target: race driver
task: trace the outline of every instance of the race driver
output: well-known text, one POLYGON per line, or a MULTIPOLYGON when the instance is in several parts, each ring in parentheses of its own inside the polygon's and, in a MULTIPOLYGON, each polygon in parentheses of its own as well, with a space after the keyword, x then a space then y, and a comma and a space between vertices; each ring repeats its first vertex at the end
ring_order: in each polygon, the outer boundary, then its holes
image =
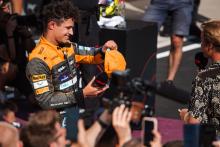
POLYGON ((79 115, 79 107, 82 107, 84 103, 84 98, 93 97, 105 91, 108 87, 101 88, 93 87, 92 84, 94 77, 82 90, 79 86, 79 80, 77 68, 77 63, 94 64, 102 63, 105 52, 108 49, 117 49, 117 44, 113 41, 107 41, 102 48, 95 48, 79 46, 68 41, 73 34, 74 23, 78 20, 78 10, 67 0, 56 1, 45 6, 42 13, 43 25, 43 33, 38 44, 29 56, 29 62, 26 69, 26 75, 30 82, 34 91, 36 99, 41 107, 44 109, 55 109, 60 112, 61 118, 62 126, 67 128, 67 138, 75 141, 77 134, 77 122, 79 115))

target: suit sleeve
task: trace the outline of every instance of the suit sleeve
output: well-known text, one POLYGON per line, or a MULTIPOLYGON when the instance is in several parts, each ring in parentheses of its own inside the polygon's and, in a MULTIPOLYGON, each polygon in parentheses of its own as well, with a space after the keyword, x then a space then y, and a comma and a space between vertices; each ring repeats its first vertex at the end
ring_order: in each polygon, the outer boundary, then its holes
POLYGON ((74 47, 75 55, 76 62, 80 63, 91 64, 99 64, 103 63, 103 58, 104 60, 105 55, 102 51, 102 48, 97 48, 91 47, 79 46, 81 45, 74 47))
POLYGON ((208 118, 207 114, 208 110, 209 102, 209 95, 212 95, 207 87, 205 87, 204 81, 198 76, 197 75, 194 81, 193 80, 192 88, 191 99, 189 105, 188 110, 191 116, 200 120, 200 121, 205 120, 202 118, 208 118))
POLYGON ((65 93, 61 91, 54 91, 54 87, 52 81, 50 70, 46 63, 40 59, 36 58, 33 58, 28 64, 26 70, 26 75, 28 79, 32 86, 33 90, 35 94, 35 97, 39 104, 43 109, 58 109, 73 105, 77 103, 83 104, 84 103, 84 99, 82 90, 79 90, 79 91, 75 93, 71 92, 65 93))

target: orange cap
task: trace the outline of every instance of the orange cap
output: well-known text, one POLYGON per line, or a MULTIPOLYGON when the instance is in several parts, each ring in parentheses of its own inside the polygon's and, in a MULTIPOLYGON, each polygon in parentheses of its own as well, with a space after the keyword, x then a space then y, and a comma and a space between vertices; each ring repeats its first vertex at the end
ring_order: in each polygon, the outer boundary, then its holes
POLYGON ((105 56, 104 65, 104 69, 108 76, 109 77, 111 77, 112 72, 115 71, 124 71, 126 68, 126 62, 123 55, 118 51, 116 50, 109 50, 111 51, 106 51, 105 56))

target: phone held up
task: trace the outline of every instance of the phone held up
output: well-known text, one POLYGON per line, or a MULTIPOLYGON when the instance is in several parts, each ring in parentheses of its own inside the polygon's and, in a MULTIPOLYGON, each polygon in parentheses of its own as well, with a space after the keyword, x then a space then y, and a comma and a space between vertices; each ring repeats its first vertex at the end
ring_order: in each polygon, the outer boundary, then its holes
POLYGON ((150 142, 153 141, 154 137, 154 134, 152 132, 154 129, 155 131, 158 130, 158 122, 156 118, 154 117, 144 117, 142 121, 142 141, 144 146, 146 147, 150 147, 150 142))

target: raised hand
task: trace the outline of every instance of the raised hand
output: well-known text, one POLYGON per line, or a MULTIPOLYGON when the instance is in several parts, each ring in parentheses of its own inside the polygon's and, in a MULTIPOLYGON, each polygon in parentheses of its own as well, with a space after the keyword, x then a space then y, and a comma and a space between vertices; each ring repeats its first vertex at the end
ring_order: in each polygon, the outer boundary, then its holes
POLYGON ((115 108, 112 115, 112 124, 117 134, 119 141, 119 146, 121 146, 132 138, 131 129, 130 127, 131 113, 128 109, 128 108, 125 107, 125 105, 121 105, 121 106, 115 108))

